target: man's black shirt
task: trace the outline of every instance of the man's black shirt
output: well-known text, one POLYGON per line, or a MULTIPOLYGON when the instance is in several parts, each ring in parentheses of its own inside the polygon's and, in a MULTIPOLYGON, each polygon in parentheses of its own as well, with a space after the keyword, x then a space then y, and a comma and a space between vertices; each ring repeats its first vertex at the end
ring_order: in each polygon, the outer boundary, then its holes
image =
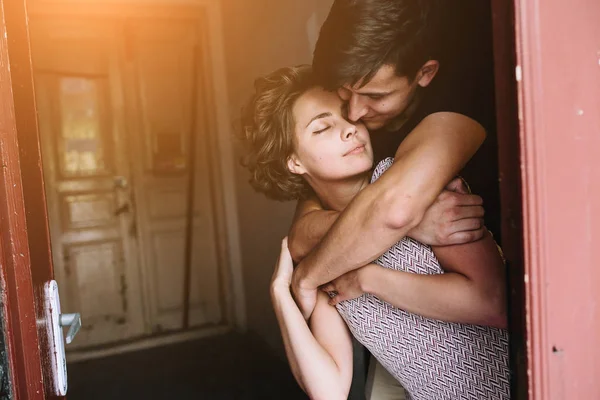
POLYGON ((462 114, 471 118, 478 122, 486 129, 487 137, 485 142, 461 173, 470 186, 473 192, 483 197, 486 212, 485 219, 486 225, 498 242, 500 238, 500 216, 497 144, 495 116, 493 64, 493 53, 491 31, 491 17, 488 3, 480 0, 462 0, 458 2, 447 0, 441 0, 441 4, 438 35, 443 51, 439 54, 440 69, 428 87, 420 88, 419 99, 415 109, 405 123, 398 130, 390 131, 383 129, 371 133, 371 137, 376 163, 387 157, 393 157, 402 140, 427 116, 437 112, 453 112, 462 114))

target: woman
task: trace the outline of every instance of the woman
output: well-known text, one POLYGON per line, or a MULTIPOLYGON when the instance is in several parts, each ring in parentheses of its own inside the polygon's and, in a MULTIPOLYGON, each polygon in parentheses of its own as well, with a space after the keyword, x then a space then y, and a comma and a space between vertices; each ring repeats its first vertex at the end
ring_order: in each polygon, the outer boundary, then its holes
MULTIPOLYGON (((334 296, 333 301, 323 292, 319 293, 314 311, 307 325, 290 292, 292 263, 285 239, 271 286, 271 294, 291 368, 298 382, 311 398, 340 399, 347 397, 351 381, 352 355, 350 331, 407 390, 411 399, 509 399, 508 366, 508 339, 505 329, 506 320, 503 263, 490 235, 484 240, 452 249, 442 248, 434 250, 409 238, 400 241, 374 263, 352 272, 323 287, 334 296)), ((281 69, 257 81, 255 94, 245 114, 243 133, 250 150, 246 162, 252 174, 251 182, 256 189, 278 199, 293 199, 314 192, 326 208, 340 212, 370 182, 373 159, 368 133, 363 125, 349 123, 344 117, 343 105, 338 96, 313 85, 308 67, 281 69)), ((378 179, 394 160, 388 159, 377 165, 372 179, 378 179)), ((440 154, 440 160, 452 157, 465 158, 463 165, 473 153, 465 150, 464 154, 440 154)), ((403 155, 402 148, 420 141, 409 135, 397 153, 403 155)), ((426 160, 425 170, 436 171, 437 162, 435 158, 426 160)))

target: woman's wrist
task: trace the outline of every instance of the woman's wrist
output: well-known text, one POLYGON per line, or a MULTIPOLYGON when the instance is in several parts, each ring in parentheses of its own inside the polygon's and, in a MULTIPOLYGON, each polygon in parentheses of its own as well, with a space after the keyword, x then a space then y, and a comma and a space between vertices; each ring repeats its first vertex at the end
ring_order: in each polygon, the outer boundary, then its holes
POLYGON ((376 264, 369 264, 359 270, 359 282, 361 290, 365 293, 374 294, 375 289, 377 285, 377 278, 380 266, 376 264))
POLYGON ((291 295, 290 285, 289 282, 285 282, 277 280, 275 280, 271 282, 270 289, 271 296, 274 298, 279 298, 286 295, 291 295))

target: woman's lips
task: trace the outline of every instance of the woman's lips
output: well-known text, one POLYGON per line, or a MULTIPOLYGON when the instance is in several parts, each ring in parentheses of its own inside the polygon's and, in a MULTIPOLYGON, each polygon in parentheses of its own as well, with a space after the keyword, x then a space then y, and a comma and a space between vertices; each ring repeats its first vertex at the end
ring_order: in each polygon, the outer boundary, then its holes
POLYGON ((345 156, 359 154, 363 152, 365 148, 365 145, 363 144, 360 145, 353 148, 353 149, 343 155, 345 156))

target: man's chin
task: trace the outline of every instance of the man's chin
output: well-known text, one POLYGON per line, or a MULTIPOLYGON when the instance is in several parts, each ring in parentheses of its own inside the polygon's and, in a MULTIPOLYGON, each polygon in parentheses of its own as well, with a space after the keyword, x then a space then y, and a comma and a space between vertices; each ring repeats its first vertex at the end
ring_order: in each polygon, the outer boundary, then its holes
POLYGON ((369 131, 377 130, 383 128, 385 125, 386 121, 382 120, 362 120, 363 123, 369 131))

